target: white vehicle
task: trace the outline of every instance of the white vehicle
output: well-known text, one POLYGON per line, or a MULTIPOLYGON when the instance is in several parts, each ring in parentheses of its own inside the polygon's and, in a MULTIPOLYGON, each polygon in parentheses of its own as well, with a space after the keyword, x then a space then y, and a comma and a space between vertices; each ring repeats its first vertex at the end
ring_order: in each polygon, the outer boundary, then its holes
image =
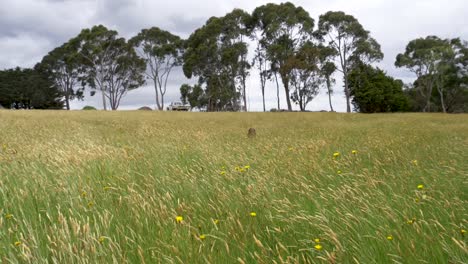
POLYGON ((167 107, 167 111, 188 111, 190 110, 190 106, 189 105, 185 105, 181 102, 173 102, 167 107))

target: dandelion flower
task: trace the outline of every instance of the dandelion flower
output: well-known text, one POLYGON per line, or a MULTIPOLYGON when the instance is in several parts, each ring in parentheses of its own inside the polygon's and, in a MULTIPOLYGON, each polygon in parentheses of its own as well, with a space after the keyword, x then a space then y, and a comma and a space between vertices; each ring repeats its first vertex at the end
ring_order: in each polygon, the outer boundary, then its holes
POLYGON ((252 217, 256 217, 257 216, 256 212, 251 212, 250 215, 252 217))
POLYGON ((393 236, 392 235, 388 235, 390 236, 387 236, 387 240, 391 240, 389 241, 393 240, 393 236))
POLYGON ((340 154, 339 152, 336 152, 333 154, 333 158, 337 158, 341 155, 340 154))
POLYGON ((317 239, 314 239, 315 244, 316 243, 320 243, 320 239, 319 238, 315 238, 317 239))
POLYGON ((357 154, 359 152, 356 150, 352 150, 352 154, 357 154))
POLYGON ((22 242, 18 241, 17 241, 13 244, 18 247, 18 246, 22 245, 22 242))
POLYGON ((202 234, 198 236, 200 237, 199 238, 200 240, 204 240, 206 237, 206 235, 202 234))
POLYGON ((314 246, 315 249, 319 251, 320 250, 323 248, 322 245, 318 244, 314 246))
POLYGON ((250 165, 246 165, 247 166, 243 166, 245 167, 243 168, 247 170, 251 168, 250 165))
POLYGON ((424 189, 424 185, 422 184, 421 184, 416 187, 420 190, 424 189))
POLYGON ((177 224, 178 223, 182 223, 183 219, 183 217, 181 216, 177 216, 176 219, 177 224))

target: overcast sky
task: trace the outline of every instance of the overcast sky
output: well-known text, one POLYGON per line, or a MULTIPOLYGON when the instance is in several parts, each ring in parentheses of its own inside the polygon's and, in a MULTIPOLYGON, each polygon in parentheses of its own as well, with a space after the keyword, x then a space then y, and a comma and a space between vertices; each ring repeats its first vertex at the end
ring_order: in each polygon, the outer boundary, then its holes
MULTIPOLYGON (((168 1, 156 0, 0 0, 0 69, 15 67, 31 67, 50 51, 78 34, 81 29, 100 24, 116 30, 123 36, 129 38, 137 34, 141 29, 156 26, 186 38, 197 28, 203 25, 210 16, 222 16, 236 7, 250 12, 256 7, 269 2, 279 3, 284 1, 235 0, 172 0, 168 1)), ((396 55, 404 50, 407 43, 414 38, 436 35, 445 38, 460 37, 468 41, 468 0, 299 0, 291 2, 304 7, 317 22, 319 15, 329 11, 343 11, 356 17, 381 45, 386 58, 378 65, 390 75, 408 82, 412 80, 413 75, 405 70, 397 69, 393 66, 396 55)), ((121 109, 135 109, 145 105, 154 107, 154 90, 150 85, 131 92, 121 100, 121 109)), ((256 72, 252 72, 248 83, 249 110, 258 110, 262 108, 258 76, 256 72)), ((174 73, 169 84, 166 102, 179 100, 179 86, 184 83, 193 83, 195 80, 186 80, 180 70, 174 73)), ((323 92, 308 105, 308 110, 329 110, 327 94, 323 92)), ((333 100, 336 110, 345 111, 345 101, 340 82, 338 82, 333 100)), ((87 96, 84 102, 73 102, 73 108, 79 109, 86 105, 101 107, 100 96, 87 96)), ((276 90, 271 83, 267 90, 267 109, 276 108, 276 90)), ((285 109, 284 91, 281 90, 282 99, 281 104, 285 109)))

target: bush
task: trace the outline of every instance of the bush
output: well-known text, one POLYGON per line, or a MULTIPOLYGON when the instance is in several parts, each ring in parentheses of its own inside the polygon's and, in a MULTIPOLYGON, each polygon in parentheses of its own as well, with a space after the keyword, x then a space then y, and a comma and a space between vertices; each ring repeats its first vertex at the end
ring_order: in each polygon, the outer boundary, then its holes
POLYGON ((85 108, 84 106, 82 110, 97 110, 95 107, 91 106, 85 106, 85 108))
POLYGON ((147 106, 142 106, 144 107, 141 107, 137 110, 148 111, 152 111, 153 109, 147 106))

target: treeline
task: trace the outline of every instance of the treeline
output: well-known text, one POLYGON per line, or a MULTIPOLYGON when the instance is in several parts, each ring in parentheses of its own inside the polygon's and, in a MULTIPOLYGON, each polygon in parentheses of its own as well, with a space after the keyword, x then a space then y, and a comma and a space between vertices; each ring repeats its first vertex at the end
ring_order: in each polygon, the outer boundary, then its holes
POLYGON ((155 27, 143 30, 136 36, 128 40, 118 36, 118 31, 110 30, 101 25, 82 30, 80 34, 50 52, 32 69, 15 69, 0 72, 0 104, 6 107, 25 108, 51 108, 65 106, 68 110, 70 100, 83 98, 84 91, 89 88, 92 94, 97 90, 101 92, 104 109, 117 110, 123 95, 148 83, 154 85, 156 109, 164 110, 168 79, 175 68, 182 67, 185 77, 197 79, 197 85, 182 84, 180 88, 181 100, 195 108, 211 111, 247 111, 246 85, 253 68, 259 75, 260 85, 257 90, 263 97, 263 110, 266 111, 265 96, 267 87, 274 87, 277 98, 277 109, 281 109, 280 92, 285 94, 287 109, 291 111, 294 103, 303 111, 323 88, 329 96, 330 111, 333 111, 332 95, 335 88, 335 78, 342 78, 346 100, 347 112, 354 110, 367 113, 380 112, 415 111, 468 112, 468 42, 458 39, 443 39, 433 36, 413 40, 408 44, 405 52, 397 56, 395 66, 406 68, 414 72, 417 79, 413 84, 406 84, 389 76, 382 70, 372 65, 384 57, 379 44, 355 17, 341 12, 328 12, 320 16, 317 24, 306 10, 291 3, 269 4, 257 7, 251 14, 237 8, 222 17, 212 17, 185 40, 171 33, 155 27), (41 80, 32 85, 34 77, 41 80))

